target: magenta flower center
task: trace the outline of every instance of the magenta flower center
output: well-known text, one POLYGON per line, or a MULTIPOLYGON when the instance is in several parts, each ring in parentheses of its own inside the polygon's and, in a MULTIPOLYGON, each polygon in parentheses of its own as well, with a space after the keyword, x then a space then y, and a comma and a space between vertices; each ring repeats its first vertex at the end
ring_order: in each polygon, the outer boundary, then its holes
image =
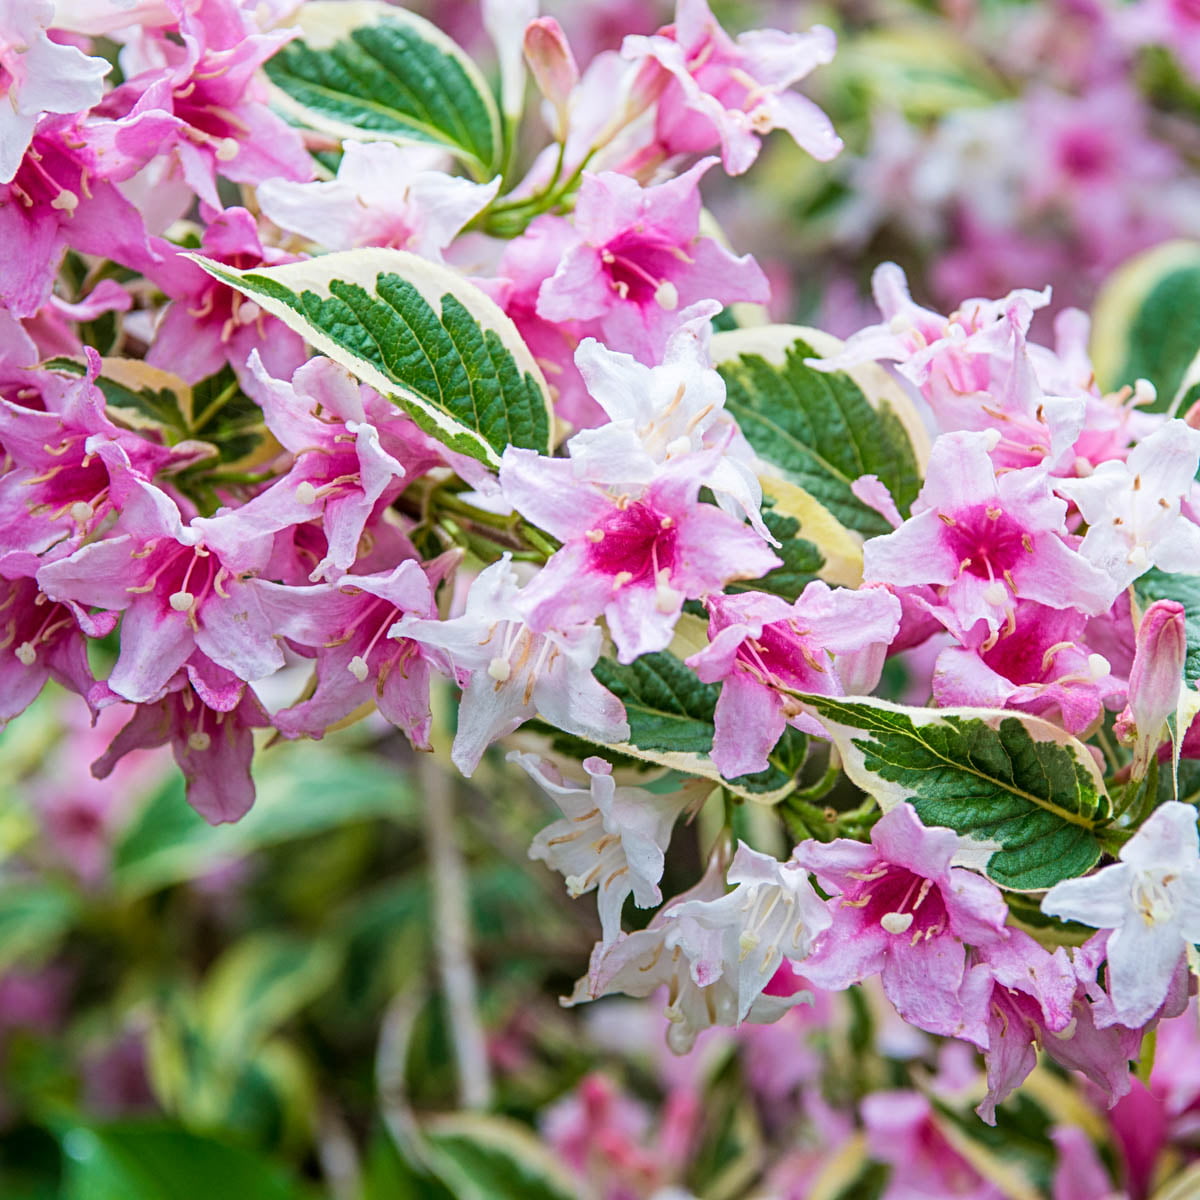
POLYGON ((997 506, 975 505, 950 514, 938 513, 946 528, 944 537, 958 559, 960 571, 985 579, 1007 578, 1024 553, 1033 551, 1032 539, 1020 525, 997 506))
POLYGON ((885 932, 915 944, 919 938, 930 939, 943 933, 949 925, 949 917, 940 888, 934 880, 919 875, 900 865, 879 861, 869 871, 852 873, 858 882, 842 896, 841 904, 863 909, 866 923, 879 925, 885 932))
POLYGON ((66 606, 49 601, 33 580, 24 579, 9 583, 7 596, 0 594, 0 651, 10 652, 25 666, 32 666, 43 652, 74 626, 73 617, 66 606))
POLYGON ((805 690, 822 686, 816 676, 825 675, 827 662, 822 662, 822 653, 810 644, 810 640, 794 621, 783 621, 767 624, 756 638, 747 638, 737 650, 738 666, 760 682, 805 690))
POLYGON ((621 298, 643 306, 654 303, 667 310, 675 310, 679 301, 677 289, 668 276, 678 272, 681 263, 690 261, 678 246, 660 235, 628 231, 618 235, 599 252, 611 287, 621 298))
POLYGON ((648 503, 640 502, 615 509, 585 535, 590 543, 588 558, 591 569, 602 574, 611 575, 617 584, 635 584, 659 581, 661 571, 669 576, 675 564, 677 529, 675 519, 661 513, 648 503))

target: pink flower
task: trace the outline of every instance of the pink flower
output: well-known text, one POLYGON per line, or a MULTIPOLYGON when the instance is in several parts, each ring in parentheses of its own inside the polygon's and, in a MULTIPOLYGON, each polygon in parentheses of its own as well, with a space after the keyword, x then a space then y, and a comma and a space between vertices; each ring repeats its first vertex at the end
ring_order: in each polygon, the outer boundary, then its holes
POLYGON ((310 180, 314 166, 298 133, 268 108, 265 86, 256 76, 261 65, 296 34, 289 29, 260 34, 247 7, 235 0, 206 0, 200 5, 181 0, 167 0, 167 6, 178 20, 177 31, 143 30, 132 54, 128 48, 121 61, 136 72, 106 99, 106 111, 116 115, 155 109, 170 115, 173 136, 159 148, 172 153, 190 189, 207 205, 218 211, 222 206, 215 184, 218 174, 239 183, 256 184, 272 178, 310 180))
MULTIPOLYGON (((173 301, 164 311, 145 361, 173 372, 191 384, 216 373, 228 362, 241 377, 252 352, 258 350, 263 365, 273 376, 289 378, 306 359, 303 339, 234 289, 216 280, 184 255, 161 242, 171 255, 163 265, 147 272, 173 301)), ((254 217, 244 208, 231 208, 219 214, 206 228, 201 241, 205 256, 240 269, 287 261, 289 256, 262 245, 254 217)))
POLYGON ((0 303, 19 317, 32 316, 48 299, 65 247, 115 261, 136 271, 148 272, 159 259, 151 245, 140 213, 115 185, 132 177, 155 152, 170 118, 152 109, 119 121, 87 119, 81 116, 47 116, 40 121, 31 144, 10 182, 0 185, 0 243, 22 250, 0 256, 0 303))
POLYGON ((977 1200, 999 1200, 1005 1194, 979 1174, 940 1128, 930 1098, 915 1091, 876 1091, 865 1097, 860 1106, 870 1156, 892 1167, 891 1177, 880 1200, 950 1200, 953 1196, 977 1200))
MULTIPOLYGON (((97 778, 105 779, 120 759, 130 751, 154 747, 170 742, 176 760, 187 781, 187 801, 211 824, 236 821, 252 806, 255 793, 250 769, 254 751, 252 728, 270 726, 270 719, 252 691, 236 677, 199 655, 171 680, 162 696, 137 706, 135 713, 91 769, 97 778)), ((103 705, 122 699, 102 684, 96 688, 96 703, 103 705)))
POLYGON ((821 581, 812 581, 793 605, 774 595, 752 592, 708 598, 710 645, 686 661, 705 683, 724 681, 716 710, 712 758, 724 776, 731 778, 767 769, 768 756, 789 722, 819 735, 821 728, 802 715, 781 689, 844 695, 843 670, 855 680, 855 690, 869 691, 878 679, 885 651, 897 633, 900 619, 900 602, 884 589, 833 590, 821 581), (855 667, 868 656, 874 662, 861 677, 855 667))
POLYGON ((111 68, 103 58, 85 56, 77 47, 50 40, 46 28, 54 23, 55 9, 51 0, 0 0, 0 184, 12 181, 31 140, 38 118, 45 112, 68 114, 90 109, 103 95, 103 78, 111 68))
POLYGON ((143 704, 157 700, 196 650, 241 681, 266 677, 283 665, 283 657, 260 599, 260 582, 245 577, 260 565, 269 547, 259 542, 245 542, 234 517, 195 519, 186 524, 175 502, 156 486, 135 478, 126 482, 119 531, 116 535, 88 544, 66 558, 44 565, 37 574, 40 587, 53 599, 124 613, 119 656, 108 682, 114 694, 143 704))
POLYGON ((738 578, 758 578, 780 563, 753 531, 718 508, 697 502, 707 455, 694 455, 666 466, 657 479, 646 487, 619 492, 580 480, 568 460, 541 458, 533 452, 509 447, 503 456, 500 477, 505 496, 532 522, 564 543, 526 590, 531 629, 565 628, 605 614, 621 662, 630 662, 643 653, 665 649, 686 598, 702 598, 738 578))
POLYGON ((766 278, 750 256, 736 258, 713 239, 699 236, 700 199, 699 179, 717 160, 705 159, 677 178, 645 189, 627 176, 611 172, 584 175, 573 217, 578 242, 565 252, 553 275, 540 286, 536 312, 542 319, 596 321, 604 342, 650 363, 660 358, 669 333, 678 323, 675 311, 703 299, 765 302, 770 292, 766 278))
POLYGON ((24 550, 41 554, 54 544, 78 545, 82 538, 95 532, 115 511, 111 485, 113 472, 148 480, 163 468, 185 466, 195 455, 196 443, 165 447, 115 426, 105 412, 105 401, 95 382, 101 366, 97 352, 86 348, 87 374, 80 380, 49 372, 23 372, 25 382, 38 386, 41 410, 0 399, 0 438, 11 466, 0 478, 0 544, 7 550, 24 550))
POLYGON ((999 436, 991 432, 945 434, 933 444, 924 485, 912 507, 913 515, 896 532, 869 540, 864 547, 864 578, 900 587, 935 585, 942 597, 934 611, 955 632, 963 634, 978 621, 985 621, 992 636, 983 646, 990 649, 1002 625, 1014 626, 1016 602, 1022 598, 1055 607, 1072 607, 1096 616, 1112 603, 1113 593, 1106 576, 1066 543, 1066 506, 1053 493, 1043 468, 1027 468, 998 474, 989 455, 999 436))
POLYGON ((832 31, 818 24, 806 33, 789 34, 773 30, 752 31, 731 39, 718 24, 705 0, 677 0, 675 23, 652 36, 629 36, 623 42, 622 57, 635 60, 653 58, 674 81, 658 102, 656 133, 664 155, 704 152, 720 144, 725 170, 732 175, 743 174, 758 156, 762 135, 775 128, 785 129, 800 146, 822 162, 839 154, 843 145, 824 113, 805 97, 788 90, 816 67, 832 61, 836 44, 832 31))
POLYGON ((13 552, 0 556, 0 727, 22 712, 40 694, 47 680, 51 678, 71 691, 86 697, 93 683, 87 655, 86 637, 105 637, 116 626, 117 614, 92 615, 75 603, 52 603, 34 580, 39 563, 32 554, 13 552))
POLYGON ((1169 600, 1160 600, 1151 604, 1144 614, 1137 631, 1135 656, 1129 678, 1128 703, 1115 728, 1122 740, 1133 740, 1135 748, 1130 777, 1136 780, 1142 777, 1161 743, 1168 735, 1167 719, 1176 713, 1184 683, 1183 672, 1187 649, 1186 612, 1182 604, 1169 600))
MULTIPOLYGON (((406 637, 392 637, 393 625, 408 613, 424 618, 433 616, 433 595, 430 578, 416 561, 406 559, 390 571, 367 575, 344 575, 337 585, 322 584, 304 589, 271 584, 263 585, 263 602, 275 631, 299 645, 316 649, 316 689, 310 697, 274 715, 274 724, 286 736, 321 737, 326 729, 373 699, 383 716, 403 731, 417 748, 426 749, 431 725, 428 654, 418 643, 406 637)), ((442 560, 433 571, 435 583, 450 564, 442 560)))
POLYGON ((879 972, 886 995, 905 1020, 932 1033, 965 1038, 986 1045, 985 1016, 968 1002, 965 943, 978 948, 1003 941, 1008 935, 1005 925, 1007 908, 999 891, 980 875, 951 865, 961 841, 950 829, 926 828, 908 804, 900 804, 882 817, 872 830, 870 845, 841 838, 824 845, 810 840, 797 845, 793 859, 813 872, 824 889, 832 894, 833 925, 818 939, 812 955, 804 962, 803 972, 816 986, 839 991, 879 972))
POLYGON ((568 250, 577 244, 577 236, 569 221, 553 214, 543 214, 531 222, 523 234, 505 245, 494 280, 477 280, 507 313, 543 370, 554 402, 556 416, 579 428, 594 426, 605 419, 602 410, 588 394, 574 361, 575 350, 585 332, 584 324, 574 319, 548 320, 538 314, 540 287, 554 274, 568 250))
POLYGON ((266 425, 279 443, 295 457, 292 468, 231 515, 255 534, 273 533, 290 525, 321 518, 328 545, 326 554, 311 572, 310 579, 334 578, 353 567, 368 520, 402 491, 407 470, 389 450, 404 454, 408 447, 393 436, 382 442, 390 418, 407 423, 395 408, 351 378, 345 370, 326 358, 315 357, 297 369, 288 384, 267 373, 255 348, 246 365, 248 391, 263 409, 266 425))
POLYGON ((988 1093, 976 1111, 988 1124, 995 1124, 995 1106, 1023 1082, 1036 1065, 1038 1043, 1067 1029, 1073 1019, 1077 978, 1061 946, 1052 955, 1019 930, 1009 930, 1007 939, 981 947, 976 953, 980 965, 973 968, 963 993, 970 993, 982 1012, 987 1031, 986 1050, 988 1093))
POLYGON ((1108 659, 1090 649, 1085 639, 1087 619, 1075 609, 1051 607, 1030 601, 1019 601, 1014 608, 1014 620, 989 647, 990 634, 980 625, 967 632, 963 644, 943 649, 938 656, 932 680, 933 697, 939 706, 1009 707, 1060 721, 1069 732, 1081 736, 1101 715, 1106 703, 1119 704, 1124 692, 1124 682, 1114 676, 1108 659))

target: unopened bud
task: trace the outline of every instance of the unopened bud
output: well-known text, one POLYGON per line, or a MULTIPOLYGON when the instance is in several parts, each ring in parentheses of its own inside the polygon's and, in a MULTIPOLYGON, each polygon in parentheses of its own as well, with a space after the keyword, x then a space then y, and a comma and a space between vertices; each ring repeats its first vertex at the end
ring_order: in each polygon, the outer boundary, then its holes
POLYGON ((579 80, 579 69, 560 24, 553 17, 539 17, 528 24, 525 29, 523 45, 525 60, 541 93, 554 108, 556 119, 555 138, 560 141, 566 138, 568 127, 568 106, 570 94, 579 80))
POLYGON ((1183 684, 1183 670, 1187 650, 1186 635, 1186 614, 1182 604, 1171 600, 1158 600, 1148 607, 1138 628, 1134 660, 1129 676, 1128 712, 1135 730, 1136 745, 1131 777, 1138 779, 1143 776, 1152 756, 1165 735, 1167 718, 1177 709, 1183 684))

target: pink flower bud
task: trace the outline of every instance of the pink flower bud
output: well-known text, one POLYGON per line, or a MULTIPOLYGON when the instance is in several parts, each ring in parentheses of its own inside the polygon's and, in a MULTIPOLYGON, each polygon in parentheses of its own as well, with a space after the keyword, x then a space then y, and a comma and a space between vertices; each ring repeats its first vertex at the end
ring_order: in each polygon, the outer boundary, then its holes
POLYGON ((1165 725, 1168 717, 1175 712, 1181 693, 1186 646, 1185 610, 1179 602, 1159 599, 1147 609, 1138 628, 1134 660, 1129 679, 1127 715, 1136 731, 1133 777, 1140 778, 1166 732, 1165 725))
POLYGON ((526 27, 524 35, 524 56, 539 89, 556 111, 556 137, 565 139, 568 123, 568 103, 570 94, 579 80, 579 69, 560 24, 553 17, 540 17, 530 22, 526 27))

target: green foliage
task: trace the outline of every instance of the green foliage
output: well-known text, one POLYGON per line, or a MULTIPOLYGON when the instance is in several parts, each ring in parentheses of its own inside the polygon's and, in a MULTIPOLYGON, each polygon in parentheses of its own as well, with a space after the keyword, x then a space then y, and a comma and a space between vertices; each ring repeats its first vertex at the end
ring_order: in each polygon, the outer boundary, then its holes
POLYGON ((295 121, 340 136, 355 136, 442 147, 490 176, 503 158, 500 121, 494 99, 472 61, 437 28, 413 14, 383 5, 357 6, 342 20, 335 4, 307 4, 300 22, 305 35, 285 46, 264 65, 268 77, 281 94, 280 106, 295 121), (327 28, 331 22, 342 26, 331 39, 327 28), (370 18, 353 28, 349 22, 370 18))
POLYGON ((910 709, 877 701, 852 701, 807 694, 801 696, 837 738, 848 774, 886 808, 903 799, 912 803, 925 824, 948 827, 969 838, 996 847, 987 861, 987 874, 999 886, 1018 890, 1038 890, 1086 872, 1100 859, 1099 830, 1111 816, 1109 799, 1086 747, 1039 720, 998 712, 910 709))
POLYGON ((1152 411, 1164 411, 1170 406, 1187 370, 1200 348, 1200 264, 1191 264, 1169 271, 1156 281, 1138 306, 1128 330, 1125 361, 1119 375, 1122 383, 1132 383, 1142 377, 1155 384, 1158 395, 1152 411))
POLYGON ((861 502, 851 491, 851 483, 863 474, 874 474, 887 486, 901 511, 906 511, 921 486, 915 454, 902 424, 885 400, 876 409, 848 374, 816 371, 803 361, 816 353, 806 342, 797 339, 788 349, 781 367, 756 354, 741 354, 737 359, 718 364, 728 390, 727 406, 756 452, 825 507, 843 525, 868 537, 891 532, 891 527, 882 516, 861 502))
POLYGON ((286 754, 267 755, 261 762, 256 803, 243 819, 232 825, 209 826, 184 800, 182 780, 175 776, 144 805, 124 831, 114 849, 112 877, 115 888, 129 899, 187 879, 196 878, 222 864, 267 846, 328 831, 353 821, 414 815, 414 799, 408 777, 376 758, 344 749, 333 743, 290 745, 286 754))
POLYGON ((1157 600, 1174 600, 1183 605, 1185 609, 1187 651, 1184 668, 1184 679, 1189 686, 1194 686, 1200 678, 1200 575, 1170 574, 1154 568, 1142 575, 1134 584, 1134 591, 1139 605, 1144 609, 1157 600))
POLYGON ((316 346, 399 404, 423 430, 452 449, 494 466, 508 444, 548 453, 550 446, 550 413, 547 396, 532 360, 508 319, 480 292, 455 273, 404 252, 374 250, 330 254, 310 262, 243 273, 199 257, 197 261, 215 277, 249 295, 316 346))
POLYGON ((52 953, 60 939, 70 928, 80 912, 79 897, 65 884, 47 880, 34 882, 14 878, 0 887, 0 973, 26 957, 43 958, 52 953))
POLYGON ((581 1194, 547 1150, 525 1126, 501 1117, 466 1114, 457 1114, 432 1121, 425 1131, 425 1140, 434 1170, 457 1200, 580 1200, 581 1194))
POLYGON ((311 1194, 297 1186, 278 1166, 245 1149, 166 1124, 132 1122, 92 1128, 78 1126, 69 1128, 61 1135, 67 1170, 61 1200, 196 1200, 200 1197, 233 1197, 257 1200, 298 1200, 311 1194))

